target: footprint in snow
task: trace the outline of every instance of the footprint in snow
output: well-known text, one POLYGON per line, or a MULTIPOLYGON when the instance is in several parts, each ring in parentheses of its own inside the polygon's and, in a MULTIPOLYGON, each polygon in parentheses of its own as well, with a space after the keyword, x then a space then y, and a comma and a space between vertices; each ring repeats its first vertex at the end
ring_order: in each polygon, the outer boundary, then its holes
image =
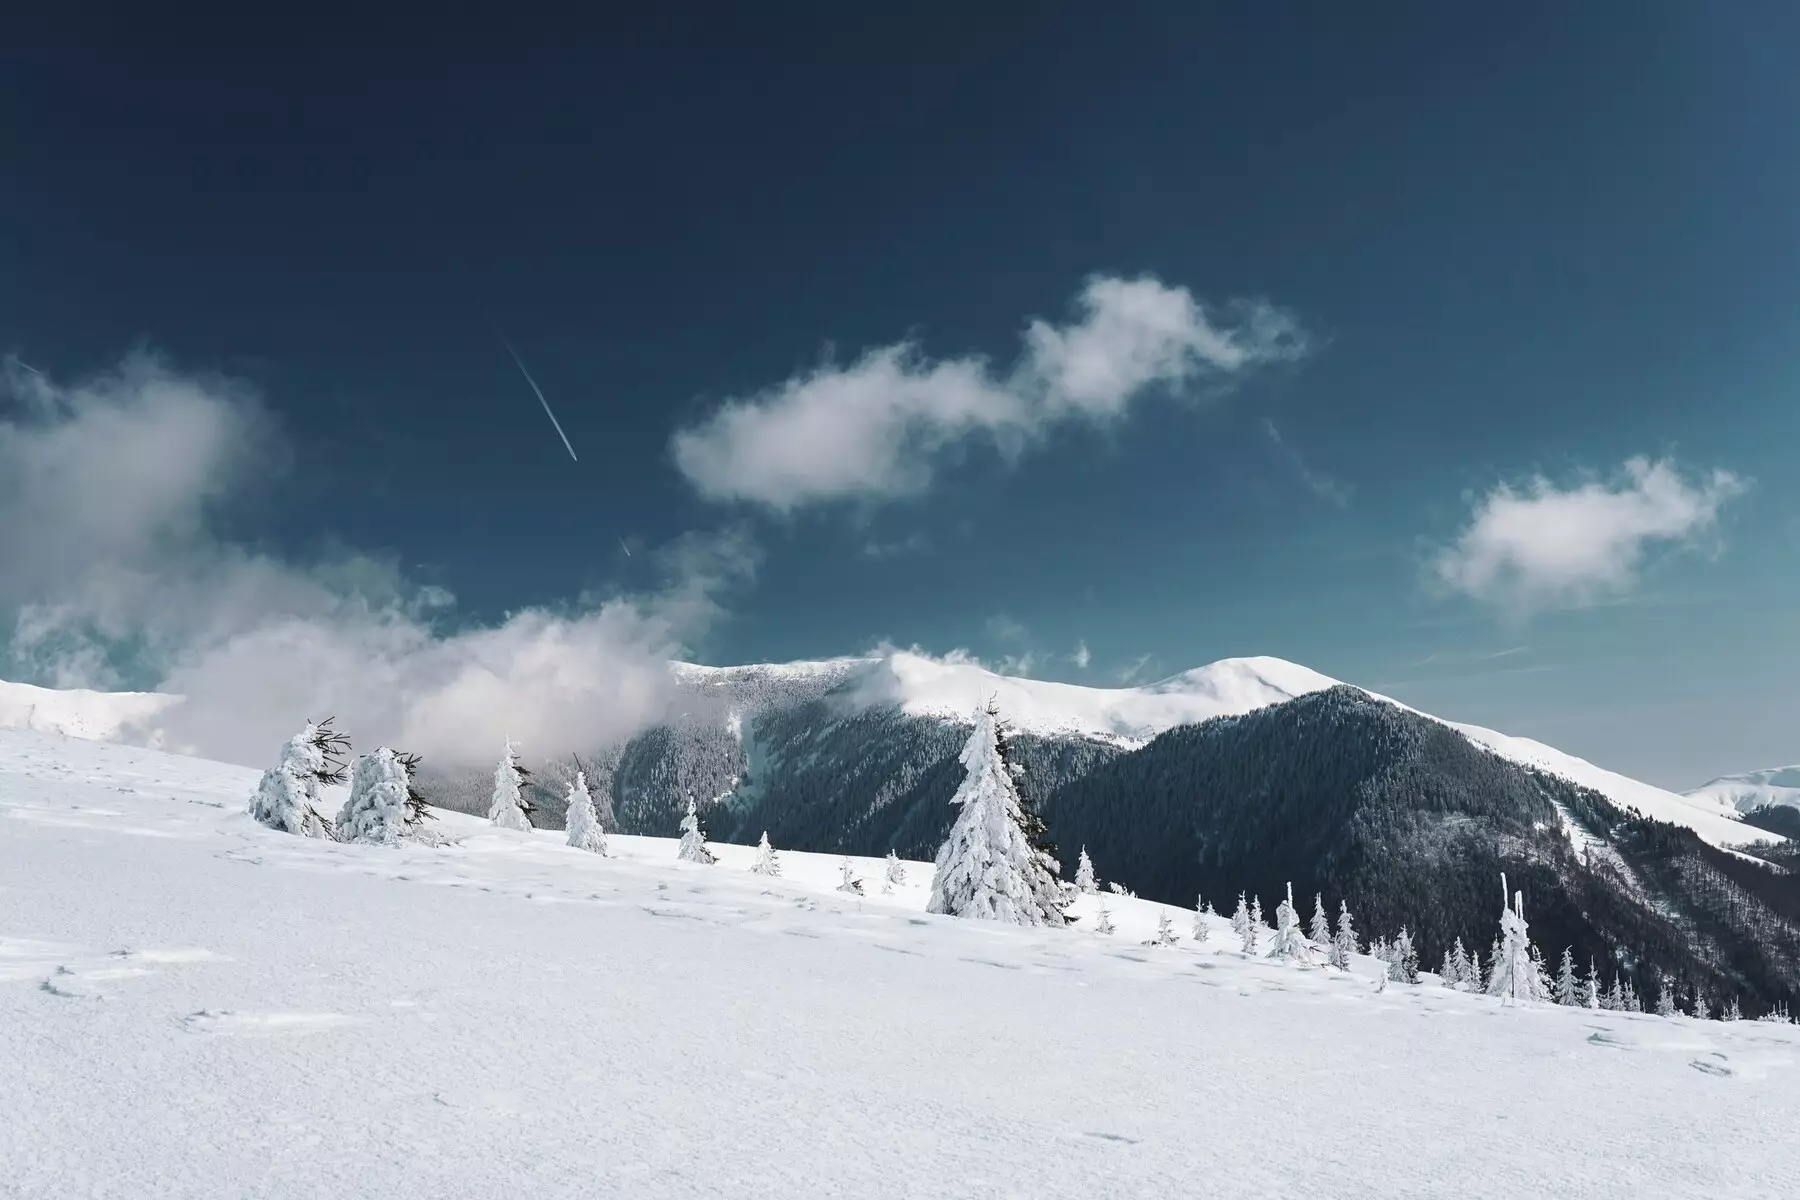
POLYGON ((1734 1074, 1733 1070, 1727 1063, 1727 1058, 1723 1053, 1711 1052, 1707 1057, 1693 1060, 1688 1064, 1693 1068, 1710 1075, 1721 1077, 1728 1077, 1734 1074))
POLYGON ((323 1032, 360 1023, 361 1018, 337 1013, 279 1012, 255 1013, 204 1009, 180 1018, 180 1023, 188 1032, 231 1035, 276 1036, 323 1032))

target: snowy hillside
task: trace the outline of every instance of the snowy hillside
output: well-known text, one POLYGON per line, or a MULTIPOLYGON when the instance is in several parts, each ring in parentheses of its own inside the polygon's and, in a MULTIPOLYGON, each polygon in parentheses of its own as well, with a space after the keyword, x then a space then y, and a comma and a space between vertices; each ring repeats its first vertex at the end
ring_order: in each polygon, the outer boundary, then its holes
POLYGON ((57 690, 0 680, 0 729, 28 729, 80 738, 113 741, 122 740, 137 727, 154 720, 155 715, 177 701, 175 697, 153 693, 112 693, 73 689, 57 690))
POLYGON ((1800 766, 1789 766, 1720 777, 1683 794, 1689 801, 1713 807, 1724 813, 1746 813, 1762 807, 1774 805, 1800 808, 1800 766))
POLYGON ((1376 963, 1358 958, 1351 973, 1247 959, 1220 919, 1203 945, 1188 938, 1193 914, 1109 896, 1116 934, 1079 927, 1032 931, 923 915, 930 866, 915 862, 895 896, 880 896, 879 861, 855 862, 869 895, 842 894, 838 859, 788 853, 779 880, 749 874, 750 848, 724 846, 714 867, 678 863, 670 842, 617 836, 608 860, 567 849, 555 833, 514 834, 441 813, 449 845, 378 848, 305 840, 258 827, 242 811, 256 772, 137 749, 18 731, 0 733, 0 1062, 0 1155, 10 1196, 316 1196, 947 1197, 1336 1196, 1781 1197, 1800 1168, 1788 1118, 1800 1096, 1800 1028, 1546 1007, 1512 1008, 1426 983, 1376 989, 1376 963), (1175 916, 1179 946, 1143 946, 1163 912, 1175 916), (1694 1113, 1737 1113, 1697 1133, 1694 1113))

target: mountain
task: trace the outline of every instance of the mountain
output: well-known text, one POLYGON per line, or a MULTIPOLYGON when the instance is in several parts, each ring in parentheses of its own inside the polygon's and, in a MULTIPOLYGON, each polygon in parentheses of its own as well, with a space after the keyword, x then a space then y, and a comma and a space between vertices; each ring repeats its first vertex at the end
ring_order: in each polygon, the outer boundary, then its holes
POLYGON ((1721 813, 1744 814, 1766 807, 1779 806, 1800 809, 1800 765, 1722 776, 1682 795, 1691 802, 1717 808, 1721 813))
POLYGON ((1800 1027, 1507 1004, 1437 985, 1377 984, 1380 963, 1358 955, 1347 972, 1246 957, 1221 918, 1192 940, 1193 914, 1141 899, 1105 896, 1117 932, 1097 934, 1098 896, 1079 900, 1073 929, 1027 929, 926 915, 927 863, 883 895, 879 861, 851 860, 865 893, 838 892, 841 859, 784 851, 779 878, 751 875, 752 847, 716 844, 716 866, 679 862, 669 840, 615 836, 607 859, 567 848, 557 832, 516 833, 440 810, 431 841, 376 848, 296 838, 257 826, 243 810, 257 770, 15 729, 0 734, 0 1155, 10 1197, 862 1197, 1429 1196, 1768 1200, 1791 1193, 1800 1162, 1791 1122, 1800 1027), (1175 921, 1176 945, 1147 945, 1163 916, 1175 921), (1731 1122, 1695 1122, 1727 1105, 1731 1122))
POLYGON ((1690 829, 1633 815, 1604 793, 1496 753, 1451 727, 1345 685, 1233 717, 1180 727, 1047 793, 1040 806, 1071 870, 1075 849, 1084 845, 1103 874, 1112 862, 1145 898, 1190 905, 1198 892, 1228 912, 1240 892, 1275 898, 1286 886, 1348 902, 1365 932, 1392 937, 1404 924, 1427 962, 1437 962, 1456 940, 1485 956, 1501 873, 1525 895, 1534 926, 1551 956, 1568 946, 1578 962, 1596 961, 1649 997, 1668 986, 1717 998, 1738 995, 1758 1009, 1800 998, 1800 858, 1779 844, 1759 848, 1766 860, 1718 848, 1690 829))

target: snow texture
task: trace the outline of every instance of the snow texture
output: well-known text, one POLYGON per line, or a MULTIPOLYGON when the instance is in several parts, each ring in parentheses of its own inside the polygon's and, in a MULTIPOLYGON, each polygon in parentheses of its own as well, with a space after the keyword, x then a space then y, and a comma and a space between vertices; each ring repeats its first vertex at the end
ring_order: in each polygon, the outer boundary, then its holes
POLYGON ((0 1175, 0 1194, 24 1198, 423 1197, 956 1200, 1108 1200, 1192 1196, 1785 1200, 1799 1175, 1800 1027, 1501 1003, 1433 986, 1375 992, 1377 963, 1355 955, 1343 973, 1242 956, 1219 918, 1211 940, 1148 951, 1135 944, 1188 911, 1115 895, 1079 897, 1074 928, 1023 928, 927 916, 929 863, 890 898, 838 895, 839 856, 788 854, 781 880, 751 874, 755 847, 719 845, 720 869, 698 873, 676 862, 673 840, 614 836, 609 860, 566 847, 562 831, 511 832, 440 809, 443 844, 381 848, 291 837, 256 824, 242 809, 258 772, 134 748, 0 731, 0 1175), (1307 1126, 1305 1152, 1289 1152, 1270 1120, 1304 1110, 1331 1114, 1307 1126), (1094 936, 1104 903, 1119 936, 1094 936), (583 1015, 579 1039, 561 1033, 569 1013, 583 1015))

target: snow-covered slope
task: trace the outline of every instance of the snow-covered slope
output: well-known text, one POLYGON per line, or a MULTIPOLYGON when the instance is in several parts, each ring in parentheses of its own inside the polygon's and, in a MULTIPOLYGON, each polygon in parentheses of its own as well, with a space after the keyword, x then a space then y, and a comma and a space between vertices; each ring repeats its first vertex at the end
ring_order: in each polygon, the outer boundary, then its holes
POLYGON ((74 689, 56 690, 0 680, 0 729, 28 729, 90 739, 114 741, 123 739, 134 727, 149 721, 176 701, 175 697, 154 693, 119 692, 113 693, 74 689))
POLYGON ((923 915, 931 867, 915 862, 894 896, 879 894, 879 861, 856 861, 869 895, 838 893, 839 859, 786 853, 779 880, 750 874, 751 848, 720 845, 715 867, 677 863, 672 842, 618 836, 609 860, 567 849, 555 833, 513 834, 455 814, 439 814, 448 845, 377 848, 306 841, 257 827, 242 811, 255 772, 150 751, 18 731, 0 734, 0 1192, 21 1197, 411 1196, 890 1198, 1226 1196, 1785 1197, 1800 1167, 1789 1116, 1800 1097, 1800 1027, 1518 1007, 1425 984, 1376 987, 1376 963, 1359 957, 1351 974, 1246 958, 1220 918, 1204 944, 1188 939, 1193 914, 1109 896, 1116 934, 1092 932, 1093 897, 1073 930, 1024 930, 923 915), (1175 947, 1142 946, 1166 912, 1184 939, 1175 947), (1698 1130, 1693 1113, 1717 1109, 1740 1115, 1698 1130))
POLYGON ((969 662, 943 661, 905 652, 873 661, 856 684, 856 695, 867 702, 896 702, 909 714, 967 720, 976 707, 994 699, 1010 724, 1023 731, 1042 734, 1091 736, 1129 746, 1140 744, 1173 727, 1252 710, 1332 685, 1336 681, 1282 660, 1266 658, 1227 659, 1145 686, 1109 689, 1002 676, 969 662))
POLYGON ((1683 794, 1690 801, 1726 813, 1746 813, 1765 806, 1776 805, 1800 808, 1800 765, 1722 776, 1683 794))

